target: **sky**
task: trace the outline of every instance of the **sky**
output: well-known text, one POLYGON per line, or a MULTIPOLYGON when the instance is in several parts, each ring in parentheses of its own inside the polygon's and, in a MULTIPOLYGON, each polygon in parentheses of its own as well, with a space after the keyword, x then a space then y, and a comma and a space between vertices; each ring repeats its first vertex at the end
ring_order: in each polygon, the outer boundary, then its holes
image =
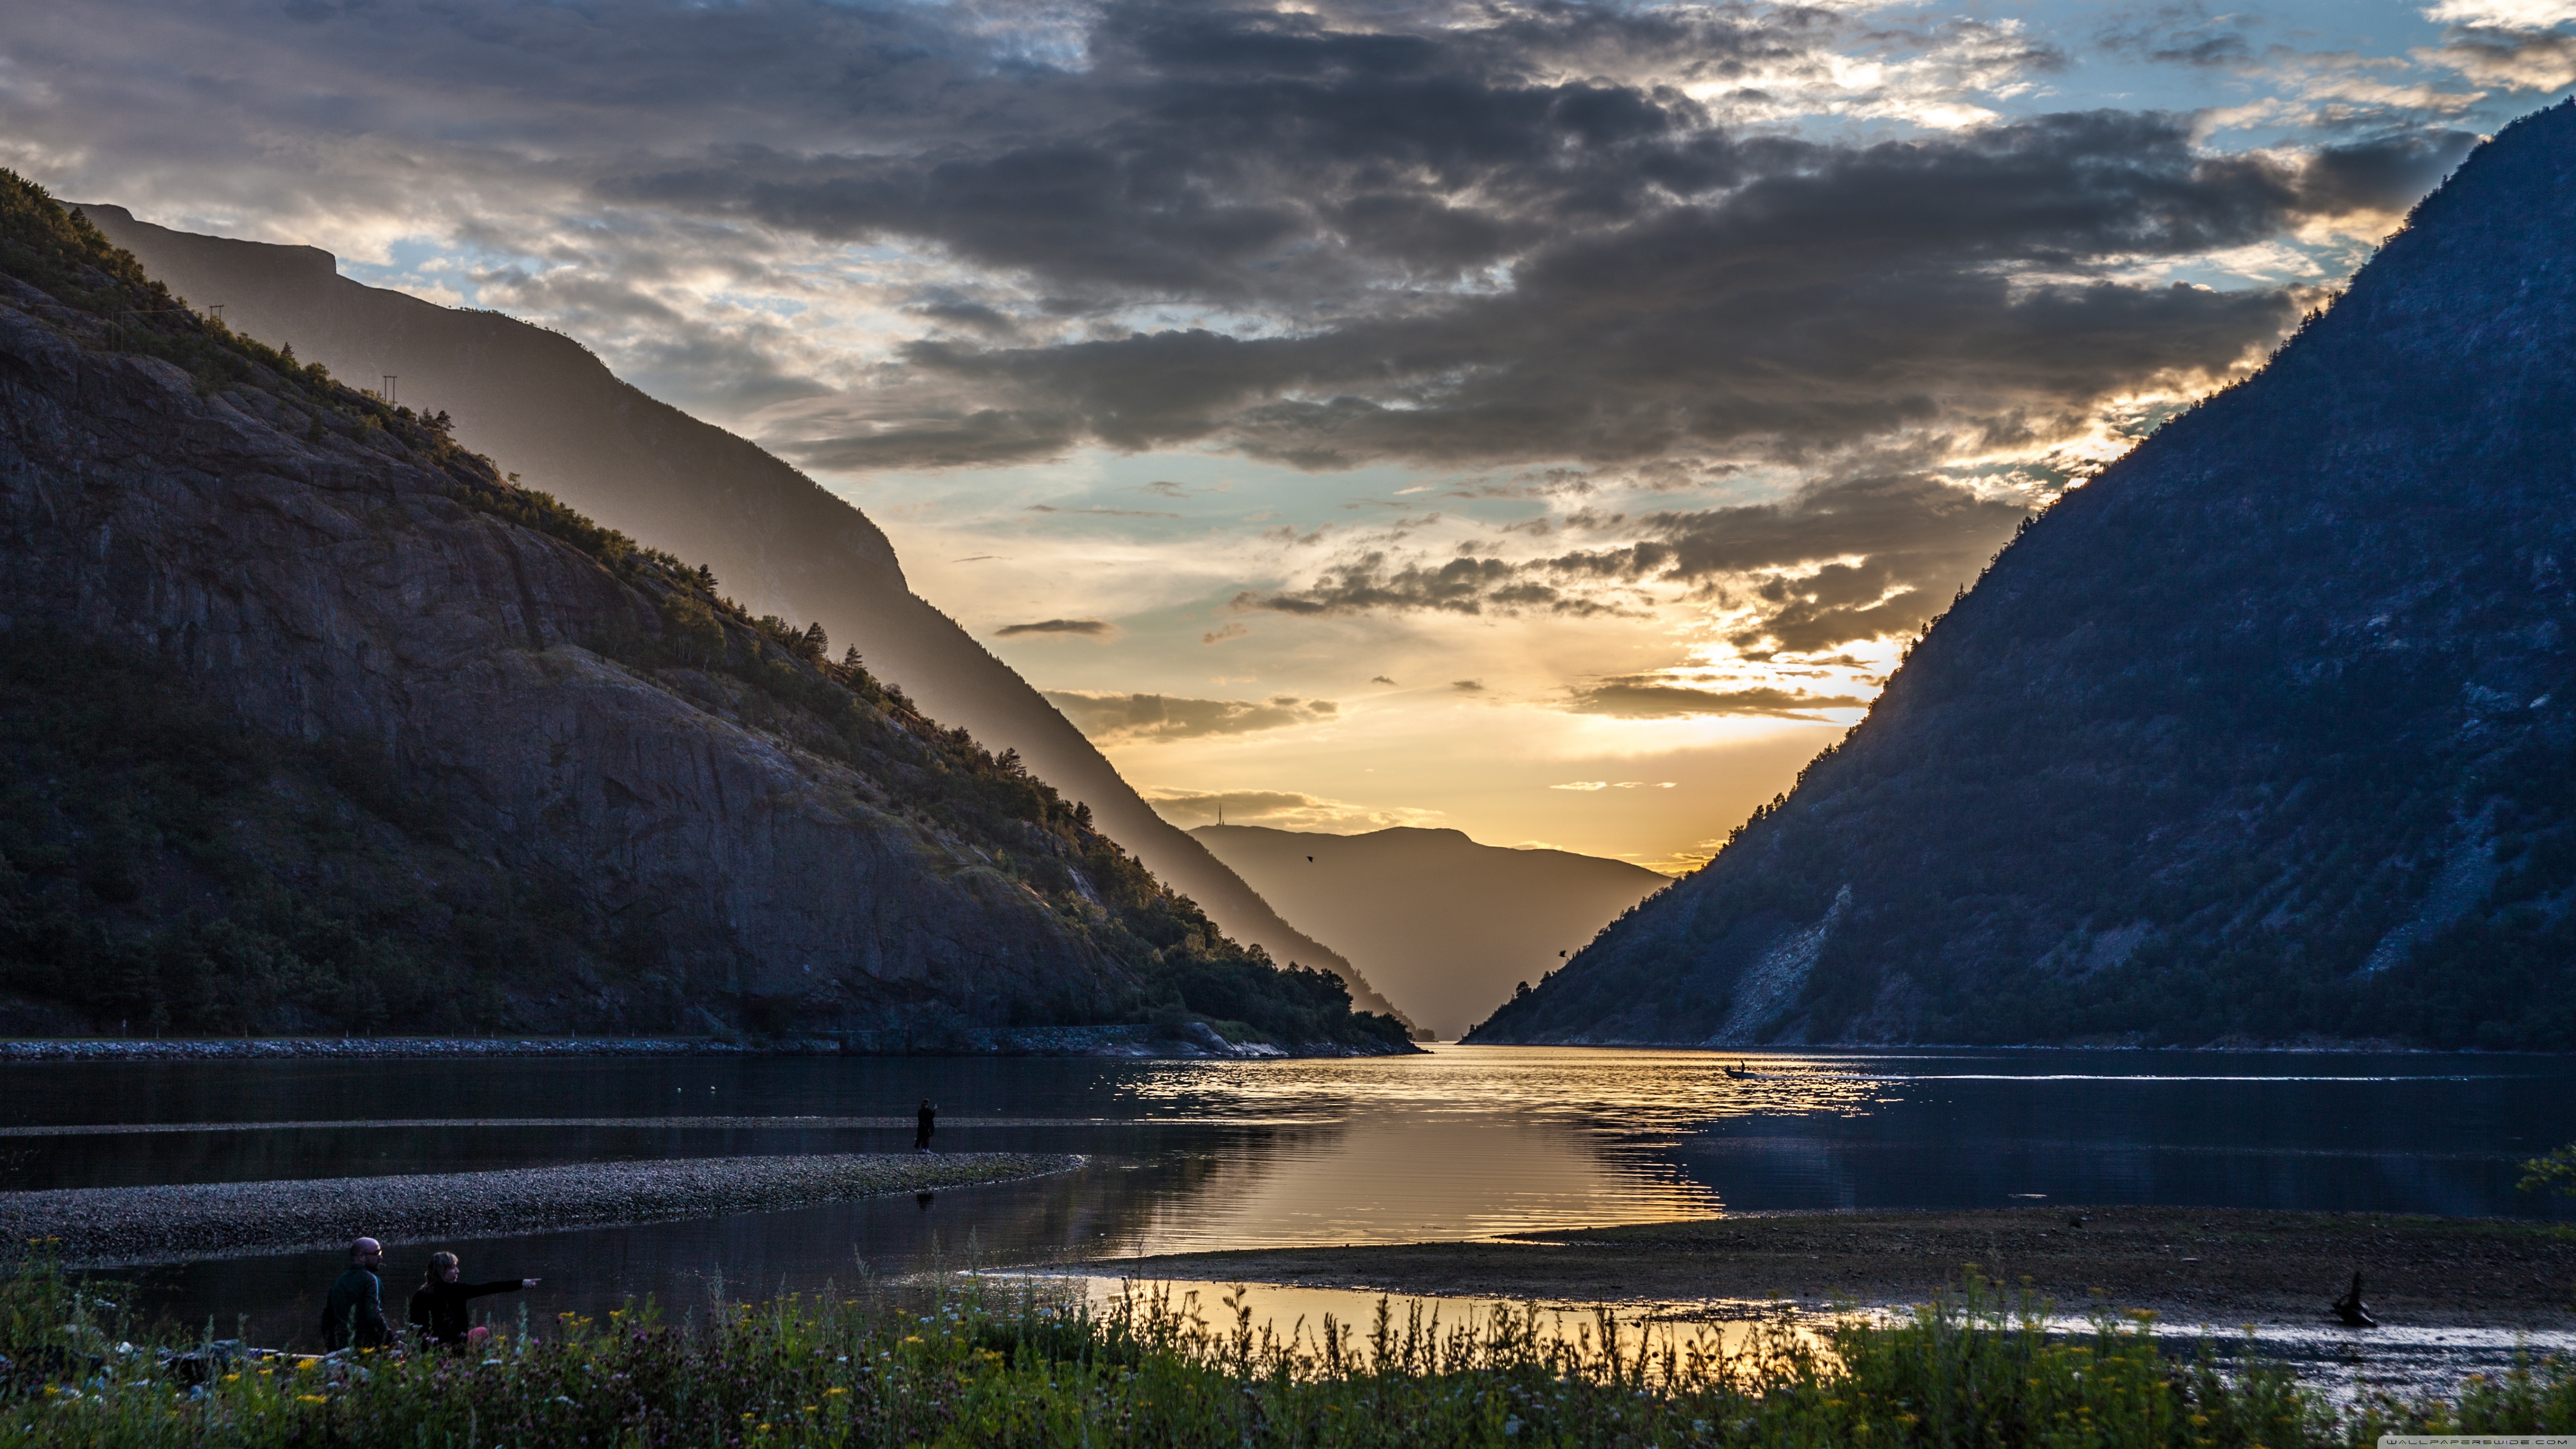
POLYGON ((0 17, 0 162, 69 199, 118 203, 164 226, 330 248, 355 279, 560 329, 652 394, 759 441, 867 511, 891 535, 913 584, 1057 702, 1170 818, 1346 832, 1414 824, 1686 870, 1861 715, 1904 649, 2026 518, 2196 397, 2259 364, 2478 139, 2576 83, 2576 0, 2203 4, 1569 4, 1399 0, 936 0, 926 3, 435 0, 57 0, 0 17))

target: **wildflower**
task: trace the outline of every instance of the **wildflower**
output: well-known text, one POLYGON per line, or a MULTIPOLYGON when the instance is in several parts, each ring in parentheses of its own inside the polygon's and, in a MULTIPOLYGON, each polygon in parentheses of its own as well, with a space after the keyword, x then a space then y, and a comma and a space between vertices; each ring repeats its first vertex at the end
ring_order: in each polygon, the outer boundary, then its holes
POLYGON ((826 1390, 825 1395, 827 1397, 847 1394, 848 1390, 844 1387, 836 1386, 826 1390))
POLYGON ((241 1376, 239 1372, 233 1372, 222 1376, 222 1382, 230 1383, 238 1380, 241 1376))
POLYGON ((309 1394, 297 1395, 297 1401, 303 1403, 321 1404, 328 1402, 324 1395, 309 1394))

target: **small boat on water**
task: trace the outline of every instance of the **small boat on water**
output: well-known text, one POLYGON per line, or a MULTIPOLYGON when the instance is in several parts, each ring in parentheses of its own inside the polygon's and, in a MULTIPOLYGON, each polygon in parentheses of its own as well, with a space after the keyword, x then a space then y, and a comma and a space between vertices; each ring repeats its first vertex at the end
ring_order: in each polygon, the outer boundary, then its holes
POLYGON ((1724 1075, 1731 1079, 1743 1079, 1750 1078, 1753 1074, 1746 1064, 1740 1061, 1732 1066, 1721 1067, 1724 1075))

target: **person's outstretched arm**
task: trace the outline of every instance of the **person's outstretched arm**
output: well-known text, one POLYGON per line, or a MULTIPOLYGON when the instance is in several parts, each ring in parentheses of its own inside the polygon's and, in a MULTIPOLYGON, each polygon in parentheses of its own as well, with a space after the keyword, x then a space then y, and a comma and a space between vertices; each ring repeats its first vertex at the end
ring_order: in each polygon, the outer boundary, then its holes
POLYGON ((535 1278, 495 1280, 487 1282, 465 1285, 461 1285, 464 1297, 470 1299, 491 1294, 518 1291, 523 1288, 535 1286, 539 1280, 535 1278))

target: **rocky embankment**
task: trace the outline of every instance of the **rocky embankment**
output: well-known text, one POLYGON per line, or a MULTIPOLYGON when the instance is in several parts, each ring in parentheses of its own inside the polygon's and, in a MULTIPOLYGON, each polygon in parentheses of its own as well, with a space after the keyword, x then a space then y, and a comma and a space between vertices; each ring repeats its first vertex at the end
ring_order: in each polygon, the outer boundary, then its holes
POLYGON ((995 1183, 1072 1170, 1085 1160, 1068 1154, 974 1154, 769 1156, 600 1163, 468 1173, 0 1193, 0 1240, 51 1242, 67 1267, 112 1267, 270 1254, 340 1245, 363 1234, 391 1243, 517 1236, 560 1230, 793 1209, 865 1197, 995 1183))

